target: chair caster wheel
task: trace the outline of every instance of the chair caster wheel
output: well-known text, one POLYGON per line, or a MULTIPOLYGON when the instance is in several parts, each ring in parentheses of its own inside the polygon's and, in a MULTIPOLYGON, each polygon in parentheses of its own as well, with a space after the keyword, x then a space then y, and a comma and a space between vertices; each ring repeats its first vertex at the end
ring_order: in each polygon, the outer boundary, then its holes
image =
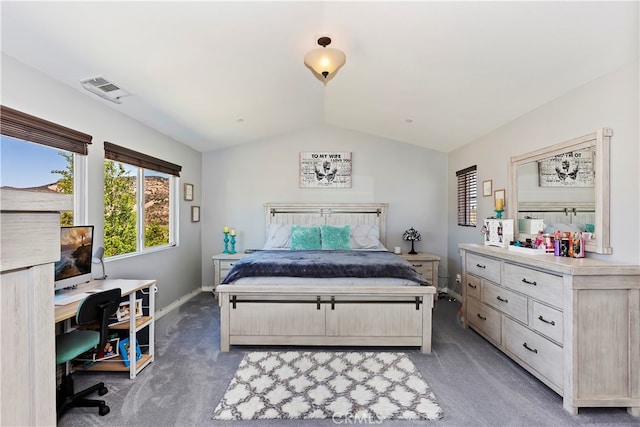
POLYGON ((102 388, 98 391, 98 393, 101 397, 102 396, 108 393, 108 389, 106 387, 104 387, 102 388))
POLYGON ((105 406, 107 405, 103 406, 100 406, 99 409, 99 414, 100 416, 104 416, 108 414, 110 411, 110 410, 109 406, 105 406))

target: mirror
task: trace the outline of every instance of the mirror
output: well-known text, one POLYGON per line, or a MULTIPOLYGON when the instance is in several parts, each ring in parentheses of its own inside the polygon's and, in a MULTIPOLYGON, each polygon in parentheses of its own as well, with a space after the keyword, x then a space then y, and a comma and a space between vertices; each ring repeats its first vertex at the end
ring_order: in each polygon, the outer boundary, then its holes
POLYGON ((612 254, 609 239, 609 147, 612 130, 608 128, 602 128, 590 134, 518 156, 512 157, 509 168, 509 192, 508 217, 517 219, 515 226, 515 239, 520 240, 537 233, 541 226, 545 232, 564 231, 579 231, 591 233, 591 238, 585 241, 586 251, 604 254, 612 254))

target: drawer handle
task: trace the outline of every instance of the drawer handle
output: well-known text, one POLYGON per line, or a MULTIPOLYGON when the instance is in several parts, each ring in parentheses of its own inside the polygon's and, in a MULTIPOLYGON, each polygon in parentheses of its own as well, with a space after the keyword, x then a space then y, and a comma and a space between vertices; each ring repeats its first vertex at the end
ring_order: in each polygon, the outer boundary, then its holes
POLYGON ((487 318, 482 316, 478 313, 477 312, 477 317, 484 321, 488 320, 487 319, 487 318))
POLYGON ((533 349, 528 346, 526 342, 524 344, 523 342, 523 347, 532 352, 537 354, 538 352, 538 350, 537 349, 533 349))
POLYGON ((549 321, 545 319, 544 319, 542 315, 541 315, 537 318, 541 321, 545 323, 549 324, 553 326, 555 326, 555 321, 549 321))
POLYGON ((474 289, 478 288, 477 287, 477 285, 473 285, 470 283, 468 283, 468 287, 470 287, 474 289))
POLYGON ((486 265, 476 264, 477 267, 484 269, 486 269, 486 265))
POLYGON ((534 281, 528 281, 525 277, 524 279, 523 277, 522 282, 528 284, 535 286, 537 286, 537 283, 534 281))
POLYGON ((423 266, 422 264, 413 264, 413 266, 419 268, 423 266))
POLYGON ((508 300, 506 299, 504 299, 499 296, 497 296, 497 299, 502 302, 507 303, 508 303, 508 300))

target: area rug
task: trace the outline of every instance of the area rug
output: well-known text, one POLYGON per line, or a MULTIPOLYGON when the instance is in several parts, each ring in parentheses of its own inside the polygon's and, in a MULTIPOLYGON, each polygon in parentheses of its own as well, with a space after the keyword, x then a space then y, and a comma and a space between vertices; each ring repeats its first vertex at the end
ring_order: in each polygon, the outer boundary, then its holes
POLYGON ((213 419, 224 420, 293 419, 331 419, 342 422, 358 420, 362 422, 388 420, 436 420, 442 417, 442 411, 428 385, 407 355, 403 353, 385 352, 288 352, 251 352, 244 357, 225 394, 214 411, 213 419))

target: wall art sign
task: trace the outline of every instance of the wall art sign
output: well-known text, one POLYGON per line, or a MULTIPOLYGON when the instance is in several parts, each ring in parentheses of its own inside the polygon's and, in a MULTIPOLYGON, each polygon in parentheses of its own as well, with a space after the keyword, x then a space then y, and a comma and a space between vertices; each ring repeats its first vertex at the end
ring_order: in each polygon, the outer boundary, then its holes
POLYGON ((300 188, 351 188, 351 175, 352 169, 351 152, 300 152, 300 188))
POLYGON ((539 187, 594 187, 594 162, 595 154, 591 148, 587 148, 570 152, 564 153, 538 161, 539 183, 539 187))

